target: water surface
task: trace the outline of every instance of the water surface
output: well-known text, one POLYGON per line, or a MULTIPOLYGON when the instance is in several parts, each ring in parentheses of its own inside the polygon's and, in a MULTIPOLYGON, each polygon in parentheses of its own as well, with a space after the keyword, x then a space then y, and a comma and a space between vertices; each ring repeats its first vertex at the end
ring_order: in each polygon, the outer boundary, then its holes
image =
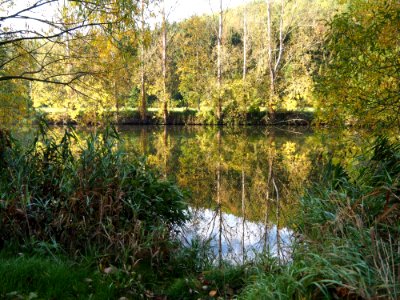
POLYGON ((309 178, 315 157, 319 151, 313 142, 314 133, 305 128, 275 128, 255 127, 231 129, 222 127, 121 127, 121 135, 127 144, 127 151, 139 153, 146 156, 149 163, 157 167, 163 176, 173 179, 182 187, 191 191, 190 202, 192 218, 183 231, 184 239, 190 244, 195 236, 209 242, 214 251, 215 259, 225 259, 239 263, 254 258, 256 254, 265 251, 282 259, 287 259, 292 233, 291 225, 297 209, 298 201, 309 178))

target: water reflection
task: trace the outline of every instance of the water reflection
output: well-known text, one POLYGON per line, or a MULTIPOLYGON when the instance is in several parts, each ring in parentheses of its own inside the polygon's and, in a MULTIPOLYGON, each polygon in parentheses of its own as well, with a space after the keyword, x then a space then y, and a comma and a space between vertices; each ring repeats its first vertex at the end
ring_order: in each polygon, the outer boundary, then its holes
POLYGON ((226 260, 238 264, 254 259, 260 253, 267 252, 271 255, 277 257, 284 262, 290 260, 290 247, 293 235, 293 232, 287 228, 279 228, 273 224, 269 224, 266 231, 265 223, 248 221, 242 217, 238 217, 230 214, 208 209, 190 209, 193 217, 186 225, 183 229, 182 235, 185 243, 190 246, 193 240, 200 238, 205 241, 209 241, 216 261, 226 260))
POLYGON ((307 138, 312 135, 309 131, 293 132, 282 129, 274 130, 262 128, 244 128, 236 129, 197 127, 130 127, 122 129, 122 136, 127 142, 127 152, 137 152, 145 155, 149 163, 156 166, 164 177, 172 177, 182 187, 187 188, 193 193, 190 202, 194 218, 188 225, 184 232, 188 241, 192 239, 195 232, 205 239, 210 239, 217 261, 229 260, 238 263, 253 259, 256 253, 267 251, 281 259, 287 258, 291 232, 289 228, 291 218, 296 211, 296 206, 311 169, 312 148, 307 145, 307 138))
MULTIPOLYGON (((227 259, 238 263, 253 258, 256 251, 268 251, 284 260, 288 253, 287 247, 293 220, 297 214, 298 202, 306 184, 320 176, 320 167, 325 161, 340 162, 345 168, 347 173, 356 178, 358 168, 353 166, 353 159, 369 146, 374 139, 369 133, 351 130, 337 131, 331 129, 314 133, 302 128, 297 129, 261 127, 237 128, 199 127, 148 127, 133 126, 119 128, 126 154, 136 153, 144 155, 149 163, 159 169, 162 177, 174 179, 181 187, 191 190, 190 204, 194 217, 186 231, 188 241, 196 231, 205 238, 210 238, 218 262, 227 259)), ((84 130, 78 130, 77 133, 83 145, 89 132, 84 130)), ((61 136, 65 128, 52 128, 55 135, 61 136)), ((19 135, 30 136, 23 132, 17 131, 19 135)), ((397 131, 393 136, 399 136, 397 131)))

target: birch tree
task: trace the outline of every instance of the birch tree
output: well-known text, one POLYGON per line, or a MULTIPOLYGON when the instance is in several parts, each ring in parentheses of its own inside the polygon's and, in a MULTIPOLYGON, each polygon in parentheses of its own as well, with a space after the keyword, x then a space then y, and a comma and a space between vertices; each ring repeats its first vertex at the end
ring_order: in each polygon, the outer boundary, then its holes
POLYGON ((140 57, 140 109, 140 114, 142 122, 145 122, 146 120, 147 103, 146 98, 146 77, 145 54, 145 37, 146 33, 145 28, 145 22, 144 13, 146 5, 145 4, 145 0, 141 0, 141 9, 140 14, 141 26, 140 57))
POLYGON ((163 116, 164 124, 167 124, 168 118, 168 106, 167 85, 167 28, 166 19, 165 4, 165 0, 163 0, 162 7, 162 75, 163 79, 162 94, 163 116))
POLYGON ((217 109, 217 115, 218 123, 222 123, 222 45, 223 23, 223 9, 222 0, 220 0, 219 17, 219 28, 218 32, 217 49, 217 86, 218 90, 217 109))

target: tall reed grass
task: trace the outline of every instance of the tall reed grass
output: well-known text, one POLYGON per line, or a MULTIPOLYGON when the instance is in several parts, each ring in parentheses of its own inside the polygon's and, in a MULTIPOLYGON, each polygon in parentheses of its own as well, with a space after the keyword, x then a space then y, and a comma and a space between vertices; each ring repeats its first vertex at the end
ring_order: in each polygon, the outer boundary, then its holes
POLYGON ((65 253, 74 254, 98 253, 113 260, 136 261, 145 257, 161 255, 169 242, 170 233, 173 226, 182 224, 188 218, 184 194, 176 185, 158 176, 156 172, 149 169, 143 160, 126 156, 121 149, 118 133, 112 128, 108 128, 99 134, 91 134, 84 144, 80 142, 72 129, 66 130, 64 135, 58 139, 41 126, 34 140, 25 146, 6 131, 0 131, 0 245, 13 243, 19 245, 41 242, 58 245, 65 253))
POLYGON ((294 225, 299 233, 299 238, 295 245, 292 262, 284 266, 275 266, 269 273, 261 272, 255 281, 247 287, 243 295, 244 299, 400 299, 400 142, 391 143, 387 138, 378 138, 362 157, 358 157, 353 161, 356 176, 350 176, 343 166, 330 163, 326 165, 317 182, 311 186, 301 201, 300 214, 294 225))

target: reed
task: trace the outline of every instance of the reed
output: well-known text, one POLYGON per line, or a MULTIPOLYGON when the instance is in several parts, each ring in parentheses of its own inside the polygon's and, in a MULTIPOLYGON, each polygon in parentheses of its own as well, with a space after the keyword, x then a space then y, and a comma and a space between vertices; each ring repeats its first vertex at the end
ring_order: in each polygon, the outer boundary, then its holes
POLYGON ((68 129, 60 140, 42 126, 33 141, 24 146, 7 132, 3 131, 0 135, 0 244, 15 244, 24 245, 40 242, 59 245, 65 252, 73 255, 95 253, 113 261, 129 261, 133 264, 144 257, 162 255, 169 240, 171 228, 184 222, 188 218, 184 194, 176 185, 162 178, 154 171, 149 169, 145 162, 139 158, 128 157, 121 149, 118 133, 112 128, 107 128, 100 133, 91 134, 82 145, 72 129, 68 129))
POLYGON ((295 246, 292 262, 284 266, 278 266, 270 272, 261 272, 254 282, 247 286, 242 299, 398 299, 400 295, 400 229, 399 225, 400 209, 400 142, 391 143, 388 138, 381 137, 376 139, 374 145, 368 149, 362 157, 355 158, 353 164, 357 170, 355 177, 348 175, 344 167, 330 163, 326 165, 317 182, 312 185, 302 199, 299 217, 293 224, 300 234, 295 246))

